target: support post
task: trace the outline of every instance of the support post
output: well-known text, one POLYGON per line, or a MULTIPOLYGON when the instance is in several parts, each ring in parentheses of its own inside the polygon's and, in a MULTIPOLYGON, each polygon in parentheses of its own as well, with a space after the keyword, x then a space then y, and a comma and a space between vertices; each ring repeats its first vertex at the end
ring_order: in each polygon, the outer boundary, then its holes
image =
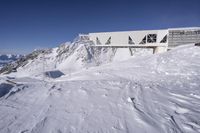
POLYGON ((133 55, 133 53, 131 48, 129 48, 130 54, 132 57, 133 55))

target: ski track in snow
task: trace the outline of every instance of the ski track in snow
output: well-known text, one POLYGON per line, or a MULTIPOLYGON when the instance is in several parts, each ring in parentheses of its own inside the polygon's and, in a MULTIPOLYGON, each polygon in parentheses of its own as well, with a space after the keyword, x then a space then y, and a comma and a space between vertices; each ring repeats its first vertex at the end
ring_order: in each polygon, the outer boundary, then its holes
POLYGON ((26 88, 17 94, 5 100, 0 100, 0 109, 1 113, 0 118, 0 132, 29 132, 33 133, 46 132, 124 132, 200 132, 200 120, 199 99, 186 92, 181 95, 178 90, 169 91, 163 83, 123 81, 68 81, 70 82, 50 83, 46 82, 46 83, 41 82, 36 85, 32 83, 27 83, 29 87, 26 88))

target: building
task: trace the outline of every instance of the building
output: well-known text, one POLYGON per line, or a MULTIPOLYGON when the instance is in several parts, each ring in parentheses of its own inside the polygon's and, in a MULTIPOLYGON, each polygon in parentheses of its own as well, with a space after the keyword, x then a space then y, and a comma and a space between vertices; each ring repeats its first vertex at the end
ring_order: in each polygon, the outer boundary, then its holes
POLYGON ((89 33, 89 39, 93 42, 95 47, 104 47, 133 48, 153 48, 155 53, 163 52, 175 47, 181 45, 192 43, 196 43, 200 42, 200 27, 193 27, 189 28, 175 28, 156 30, 151 30, 133 31, 109 32, 89 33))

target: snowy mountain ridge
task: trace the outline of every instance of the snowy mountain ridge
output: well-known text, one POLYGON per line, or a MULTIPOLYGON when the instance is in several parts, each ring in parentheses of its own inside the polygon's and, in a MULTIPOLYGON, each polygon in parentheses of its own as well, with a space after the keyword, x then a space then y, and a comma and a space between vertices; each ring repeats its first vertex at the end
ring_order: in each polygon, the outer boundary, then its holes
MULTIPOLYGON (((28 55, 14 63, 8 65, 1 70, 0 73, 9 73, 16 70, 21 75, 33 75, 37 76, 46 71, 59 70, 63 71, 65 74, 70 73, 78 71, 82 69, 86 69, 93 66, 98 66, 102 64, 104 64, 115 61, 118 61, 130 58, 129 49, 121 49, 113 48, 109 49, 105 48, 101 48, 89 47, 94 44, 91 41, 77 37, 72 43, 69 42, 62 44, 58 47, 50 49, 34 51, 34 52, 28 55)), ((148 50, 144 50, 140 49, 141 50, 134 50, 136 55, 140 53, 143 54, 146 52, 146 54, 150 54, 152 52, 148 50)))
POLYGON ((18 59, 22 57, 22 55, 16 54, 17 55, 13 54, 0 54, 0 68, 7 64, 17 60, 18 59))

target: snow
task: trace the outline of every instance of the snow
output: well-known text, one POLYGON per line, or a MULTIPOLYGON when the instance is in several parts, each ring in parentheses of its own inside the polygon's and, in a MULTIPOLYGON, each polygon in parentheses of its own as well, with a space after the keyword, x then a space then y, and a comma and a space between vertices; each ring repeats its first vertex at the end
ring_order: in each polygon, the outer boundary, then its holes
POLYGON ((127 49, 123 48, 118 48, 116 52, 115 56, 113 60, 116 61, 121 61, 129 59, 131 56, 130 55, 130 51, 127 47, 127 49))
MULTIPOLYGON (((80 57, 87 53, 86 47, 77 47, 79 51, 71 53, 69 58, 64 57, 60 58, 61 62, 60 71, 66 74, 55 79, 49 79, 47 76, 44 81, 36 76, 42 71, 42 60, 39 60, 41 56, 37 59, 33 60, 37 66, 30 62, 23 68, 23 71, 18 71, 17 73, 4 76, 0 75, 0 83, 11 84, 6 76, 10 76, 9 80, 15 83, 9 92, 0 98, 0 132, 5 133, 60 133, 64 133, 68 132, 75 133, 113 132, 118 133, 134 133, 132 132, 143 133, 149 132, 156 133, 184 133, 195 133, 200 132, 200 92, 199 88, 200 84, 200 48, 192 45, 186 45, 162 54, 148 55, 132 58, 127 57, 127 59, 102 64, 98 66, 94 66, 84 69, 83 65, 81 61, 76 62, 76 57, 80 57), (67 74, 67 71, 70 63, 77 65, 71 67, 82 68, 67 74)), ((55 56, 58 49, 50 54, 45 55, 46 58, 52 59, 52 62, 47 61, 46 70, 55 71, 60 64, 59 61, 55 70, 55 56)), ((113 55, 112 51, 106 51, 106 54, 113 55)), ((98 58, 103 58, 103 56, 98 56, 98 58)))

